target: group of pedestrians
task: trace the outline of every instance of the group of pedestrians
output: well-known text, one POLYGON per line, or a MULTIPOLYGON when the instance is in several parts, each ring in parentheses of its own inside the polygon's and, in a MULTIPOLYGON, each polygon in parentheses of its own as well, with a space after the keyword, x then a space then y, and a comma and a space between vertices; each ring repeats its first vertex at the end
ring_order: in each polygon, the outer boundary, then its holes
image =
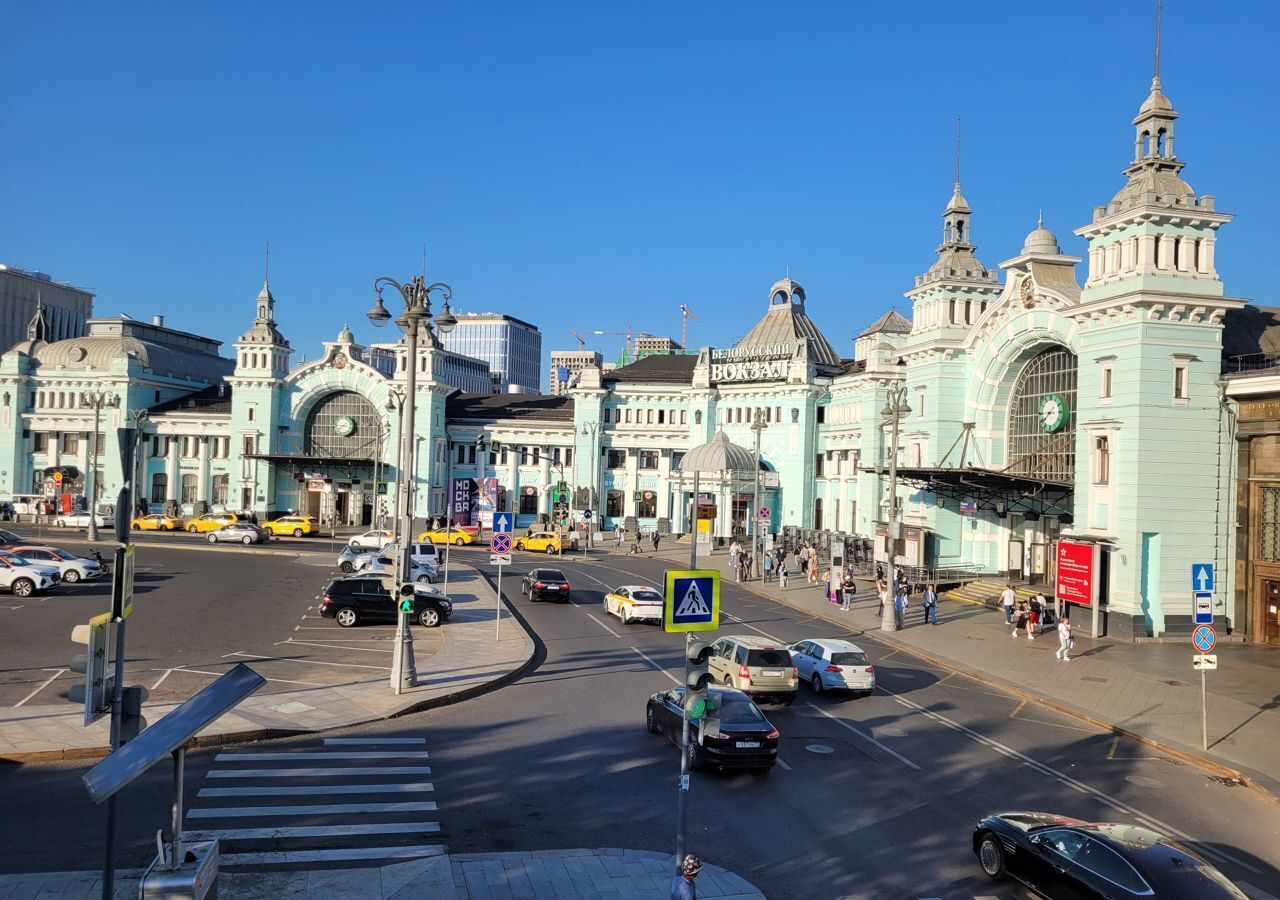
MULTIPOLYGON (((1038 591, 1030 600, 1025 600, 1017 596, 1012 584, 1008 584, 1001 595, 1001 604, 1005 614, 1006 624, 1012 625, 1011 636, 1016 639, 1020 628, 1024 631, 1028 640, 1034 640, 1037 635, 1043 633, 1044 626, 1052 619, 1048 611, 1048 602, 1042 591, 1038 591)), ((1055 625, 1059 640, 1059 648, 1055 655, 1058 660, 1070 661, 1070 650, 1074 648, 1075 643, 1072 637, 1069 616, 1065 611, 1055 625)))

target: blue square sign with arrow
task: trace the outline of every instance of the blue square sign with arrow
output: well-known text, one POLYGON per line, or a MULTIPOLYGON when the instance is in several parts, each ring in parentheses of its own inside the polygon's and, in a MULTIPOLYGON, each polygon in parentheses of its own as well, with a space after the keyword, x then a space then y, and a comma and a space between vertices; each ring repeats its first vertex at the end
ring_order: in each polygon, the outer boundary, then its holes
POLYGON ((664 631, 671 632, 711 631, 718 630, 720 602, 720 572, 716 570, 668 570, 665 574, 664 631))
POLYGON ((494 534, 511 534, 513 530, 514 516, 512 513, 498 512, 493 515, 492 526, 492 530, 494 534))
POLYGON ((1192 565, 1191 572, 1192 590, 1200 592, 1213 592, 1215 588, 1214 563, 1197 563, 1192 565))

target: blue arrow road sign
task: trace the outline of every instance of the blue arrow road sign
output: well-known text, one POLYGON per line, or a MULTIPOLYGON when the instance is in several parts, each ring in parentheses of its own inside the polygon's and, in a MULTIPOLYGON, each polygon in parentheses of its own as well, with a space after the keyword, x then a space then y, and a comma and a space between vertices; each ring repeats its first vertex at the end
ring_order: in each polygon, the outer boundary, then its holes
POLYGON ((496 513, 493 518, 492 529, 495 534, 511 534, 513 529, 513 515, 505 513, 496 513))
POLYGON ((1210 563, 1198 563, 1192 565, 1191 578, 1193 591, 1204 591, 1213 592, 1215 588, 1215 580, 1214 565, 1210 563))

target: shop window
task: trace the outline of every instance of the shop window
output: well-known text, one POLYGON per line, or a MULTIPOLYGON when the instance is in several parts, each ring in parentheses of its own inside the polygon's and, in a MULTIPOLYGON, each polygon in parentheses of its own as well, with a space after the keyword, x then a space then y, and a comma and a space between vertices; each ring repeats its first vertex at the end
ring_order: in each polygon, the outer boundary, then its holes
POLYGON ((626 451, 619 449, 608 449, 607 468, 614 469, 624 468, 626 465, 626 451))
POLYGON ((535 515, 538 511, 538 497, 535 489, 523 489, 520 495, 519 514, 524 515, 535 515))
POLYGON ((156 473, 152 475, 151 484, 151 503, 163 503, 168 499, 167 495, 168 489, 168 476, 164 473, 156 473))
POLYGON ((685 455, 684 451, 672 451, 672 470, 675 471, 680 469, 684 455, 685 455))
POLYGON ((638 468, 644 470, 653 470, 658 468, 658 451, 650 450, 640 450, 638 456, 638 468))
POLYGON ((191 503, 195 503, 197 499, 197 476, 193 474, 186 474, 182 476, 181 487, 181 502, 185 504, 191 503))
POLYGON ((617 518, 623 516, 623 492, 620 490, 609 490, 606 495, 606 502, 605 515, 612 518, 617 518))
POLYGON ((657 493, 654 491, 642 491, 637 502, 637 517, 642 518, 656 518, 657 514, 657 493))
POLYGON ((1272 562, 1280 561, 1280 488, 1268 488, 1262 487, 1259 546, 1259 559, 1272 562))

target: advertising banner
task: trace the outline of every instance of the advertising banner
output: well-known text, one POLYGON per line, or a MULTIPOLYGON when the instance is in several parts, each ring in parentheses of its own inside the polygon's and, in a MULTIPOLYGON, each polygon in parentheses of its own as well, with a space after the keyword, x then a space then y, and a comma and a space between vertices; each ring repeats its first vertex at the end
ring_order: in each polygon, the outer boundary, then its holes
POLYGON ((499 493, 498 478, 490 476, 483 479, 478 484, 479 490, 477 499, 478 523, 485 528, 492 528, 493 515, 497 507, 499 493))
POLYGON ((452 478, 449 506, 449 518, 454 525, 469 526, 477 523, 478 515, 478 493, 475 489, 475 483, 472 478, 452 478))
POLYGON ((1056 553, 1056 596, 1063 601, 1083 605, 1093 605, 1097 583, 1096 558, 1097 545, 1063 540, 1058 542, 1056 553))

